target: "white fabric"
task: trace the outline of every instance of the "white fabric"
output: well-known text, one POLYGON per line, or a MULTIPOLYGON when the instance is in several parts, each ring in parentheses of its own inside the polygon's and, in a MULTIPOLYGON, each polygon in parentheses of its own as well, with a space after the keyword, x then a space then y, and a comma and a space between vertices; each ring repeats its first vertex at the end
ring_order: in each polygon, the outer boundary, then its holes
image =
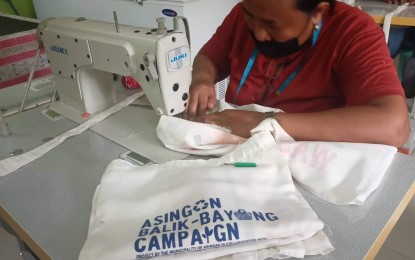
POLYGON ((117 112, 123 108, 127 106, 138 98, 144 95, 142 91, 130 96, 113 106, 95 116, 87 121, 76 127, 58 136, 46 143, 26 153, 16 156, 5 159, 0 162, 0 176, 5 176, 14 171, 39 158, 65 141, 67 138, 78 135, 80 134, 94 125, 100 122, 109 116, 117 112))
MULTIPOLYGON (((335 204, 341 205, 354 204, 362 204, 373 191, 377 188, 393 159, 397 149, 387 145, 356 143, 332 142, 297 142, 285 132, 275 119, 267 119, 250 131, 252 135, 263 132, 271 132, 275 139, 276 143, 289 167, 293 177, 303 186, 321 198, 335 204)), ((241 142, 235 136, 228 133, 220 135, 221 145, 220 149, 214 146, 216 142, 198 143, 197 148, 190 136, 199 136, 198 140, 215 140, 218 129, 212 130, 213 126, 205 124, 191 122, 177 118, 161 117, 157 130, 159 138, 168 148, 182 152, 201 155, 222 155, 236 147, 241 142), (169 131, 174 124, 176 131, 169 131)), ((254 105, 241 107, 242 109, 263 112, 272 110, 270 108, 254 105)), ((221 108, 234 109, 222 103, 221 108)))
MULTIPOLYGON (((231 133, 227 128, 214 125, 188 121, 174 117, 162 116, 156 129, 158 137, 166 147, 172 150, 185 153, 197 155, 203 155, 220 156, 228 153, 235 149, 238 144, 243 143, 246 139, 231 133)), ((239 110, 257 111, 260 112, 270 111, 281 112, 281 110, 272 108, 267 108, 256 105, 247 105, 238 107, 239 110)), ((220 100, 218 105, 213 112, 220 111, 227 109, 235 109, 223 100, 220 100)), ((291 141, 293 139, 287 134, 287 135, 291 141)))
POLYGON ((294 186, 289 170, 278 149, 271 134, 264 132, 254 136, 231 152, 221 158, 206 160, 194 160, 174 161, 159 165, 135 166, 126 161, 116 160, 109 165, 103 176, 94 198, 88 237, 80 254, 80 259, 143 259, 161 256, 165 259, 212 259, 231 255, 235 259, 264 259, 268 257, 303 257, 307 254, 326 254, 334 249, 322 230, 324 225, 294 186), (257 168, 238 168, 221 164, 237 161, 257 162, 257 168), (168 238, 174 238, 174 243, 168 244, 168 238), (178 218, 173 218, 171 212, 178 213, 178 218))
POLYGON ((388 43, 389 36, 391 23, 392 17, 398 14, 404 10, 406 9, 409 4, 410 3, 404 3, 391 12, 386 14, 384 20, 383 25, 383 29, 385 37, 386 43, 388 43))
POLYGON ((180 152, 187 153, 191 151, 191 154, 202 155, 219 155, 228 153, 235 149, 238 144, 246 141, 246 139, 235 135, 231 134, 229 129, 217 126, 183 120, 179 120, 181 124, 177 125, 178 120, 174 117, 162 116, 164 120, 160 120, 157 129, 157 134, 159 138, 167 148, 180 152), (171 134, 172 130, 175 134, 171 134), (210 133, 208 134, 202 134, 204 133, 210 133))
POLYGON ((215 260, 240 260, 263 259, 285 259, 289 257, 302 258, 307 255, 324 255, 329 253, 333 250, 330 246, 330 242, 327 237, 323 231, 318 231, 314 236, 310 238, 285 245, 283 245, 273 248, 259 249, 261 250, 238 253, 217 258, 215 260))
POLYGON ((297 142, 290 144, 281 144, 280 148, 284 156, 290 167, 293 177, 297 181, 309 190, 318 196, 332 203, 341 205, 352 204, 360 205, 364 203, 368 196, 377 188, 393 159, 396 152, 396 148, 391 146, 370 144, 322 142, 297 142))

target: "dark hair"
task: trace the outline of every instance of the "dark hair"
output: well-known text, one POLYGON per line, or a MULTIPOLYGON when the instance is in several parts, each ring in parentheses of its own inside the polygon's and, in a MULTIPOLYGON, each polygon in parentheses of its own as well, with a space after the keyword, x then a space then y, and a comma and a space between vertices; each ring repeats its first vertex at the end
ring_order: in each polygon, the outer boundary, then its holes
POLYGON ((320 2, 328 2, 330 5, 331 12, 335 6, 336 0, 296 0, 297 5, 298 9, 304 12, 311 14, 320 2))

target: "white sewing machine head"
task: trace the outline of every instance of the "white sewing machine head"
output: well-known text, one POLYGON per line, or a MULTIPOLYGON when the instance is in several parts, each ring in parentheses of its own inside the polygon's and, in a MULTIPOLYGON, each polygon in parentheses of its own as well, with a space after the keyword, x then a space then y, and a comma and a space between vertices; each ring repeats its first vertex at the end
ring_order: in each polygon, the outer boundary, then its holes
POLYGON ((189 45, 188 41, 183 33, 172 30, 168 31, 164 25, 164 18, 157 18, 158 28, 154 29, 114 24, 87 20, 83 18, 50 18, 42 21, 38 28, 38 37, 45 48, 50 66, 56 78, 57 88, 61 103, 73 110, 72 113, 93 113, 101 111, 116 103, 116 92, 113 86, 113 73, 126 76, 131 76, 140 84, 157 114, 174 115, 183 112, 187 104, 189 87, 191 79, 191 63, 189 45))

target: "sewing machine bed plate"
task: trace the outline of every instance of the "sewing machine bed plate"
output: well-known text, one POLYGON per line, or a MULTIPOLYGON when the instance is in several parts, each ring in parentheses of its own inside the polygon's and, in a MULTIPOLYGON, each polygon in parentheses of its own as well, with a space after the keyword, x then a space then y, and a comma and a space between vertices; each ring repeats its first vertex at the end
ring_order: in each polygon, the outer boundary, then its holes
MULTIPOLYGON (((158 138, 155 131, 159 120, 159 117, 144 96, 128 106, 99 123, 89 128, 93 131, 126 148, 148 158, 157 163, 161 163, 173 160, 183 159, 189 155, 170 150, 165 147, 158 138)), ((65 115, 69 115, 70 119, 77 123, 82 123, 90 118, 82 118, 77 111, 60 103, 55 103, 50 106, 52 110, 62 113, 65 109, 65 115)), ((119 101, 126 96, 117 92, 119 101)))
POLYGON ((130 105, 91 128, 91 130, 130 150, 142 155, 158 163, 162 163, 186 158, 188 155, 167 149, 158 138, 156 134, 156 129, 159 119, 159 117, 152 108, 144 108, 132 106, 130 105))

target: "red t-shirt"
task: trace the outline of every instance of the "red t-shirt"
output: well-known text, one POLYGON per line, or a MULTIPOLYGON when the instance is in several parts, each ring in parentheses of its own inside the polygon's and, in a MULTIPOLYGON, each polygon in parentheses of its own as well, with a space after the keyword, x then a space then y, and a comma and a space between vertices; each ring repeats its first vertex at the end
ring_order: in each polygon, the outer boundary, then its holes
POLYGON ((364 105, 376 98, 391 95, 404 95, 393 61, 390 57, 383 32, 370 16, 354 7, 338 2, 332 13, 323 19, 320 33, 316 43, 312 48, 310 43, 295 54, 282 58, 270 58, 259 53, 248 76, 234 103, 234 100, 242 75, 255 48, 255 43, 244 19, 244 13, 242 4, 237 4, 212 37, 200 51, 209 58, 217 65, 221 80, 230 75, 230 81, 226 95, 226 101, 240 105, 255 103, 270 107, 279 108, 287 112, 315 112, 350 105, 364 105), (275 93, 286 79, 294 72, 301 63, 305 63, 300 72, 279 96, 275 93), (281 71, 267 91, 266 85, 270 77, 282 63, 285 63, 281 71), (304 61, 305 53, 309 57, 304 61))

